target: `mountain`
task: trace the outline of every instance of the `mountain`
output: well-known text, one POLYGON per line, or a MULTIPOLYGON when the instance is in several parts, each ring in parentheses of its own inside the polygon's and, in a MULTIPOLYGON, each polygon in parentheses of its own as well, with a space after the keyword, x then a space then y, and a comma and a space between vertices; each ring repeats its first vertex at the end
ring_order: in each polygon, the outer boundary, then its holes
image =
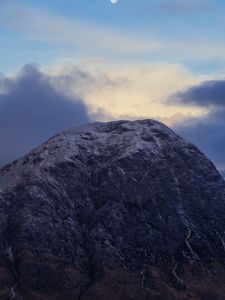
POLYGON ((3 168, 0 173, 0 299, 49 300, 146 300, 225 299, 225 182, 212 163, 192 144, 185 141, 164 125, 152 120, 141 120, 91 124, 78 128, 68 130, 54 137, 33 151, 3 168))

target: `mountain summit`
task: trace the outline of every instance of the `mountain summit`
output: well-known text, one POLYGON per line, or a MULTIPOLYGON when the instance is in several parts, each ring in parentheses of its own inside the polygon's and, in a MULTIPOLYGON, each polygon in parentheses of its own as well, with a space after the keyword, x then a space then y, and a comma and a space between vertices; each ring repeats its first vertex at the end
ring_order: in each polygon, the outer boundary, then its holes
POLYGON ((68 130, 54 137, 33 151, 3 168, 0 173, 0 299, 51 300, 147 300, 225 299, 225 183, 213 164, 192 144, 187 142, 161 123, 151 120, 121 121, 106 123, 96 123, 68 130))

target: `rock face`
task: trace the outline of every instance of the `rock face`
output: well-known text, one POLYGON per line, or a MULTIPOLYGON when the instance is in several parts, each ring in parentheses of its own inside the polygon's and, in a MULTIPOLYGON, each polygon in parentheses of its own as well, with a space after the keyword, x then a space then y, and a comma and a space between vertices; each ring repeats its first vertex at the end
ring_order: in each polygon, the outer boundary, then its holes
POLYGON ((49 300, 91 300, 204 299, 225 299, 225 183, 211 162, 192 144, 185 141, 162 124, 151 120, 144 120, 135 122, 123 121, 93 124, 63 132, 23 157, 0 170, 0 299, 49 300))

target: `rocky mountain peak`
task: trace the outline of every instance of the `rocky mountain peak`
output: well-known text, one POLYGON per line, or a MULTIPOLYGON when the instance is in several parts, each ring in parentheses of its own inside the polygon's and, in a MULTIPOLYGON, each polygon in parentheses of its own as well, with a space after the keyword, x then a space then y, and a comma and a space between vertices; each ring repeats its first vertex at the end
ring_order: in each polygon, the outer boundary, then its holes
POLYGON ((122 121, 104 123, 96 123, 68 130, 59 134, 21 158, 0 170, 0 221, 1 255, 0 266, 2 282, 0 289, 3 299, 7 299, 9 292, 16 297, 27 300, 56 299, 86 300, 119 299, 224 299, 225 223, 225 182, 211 162, 192 144, 187 142, 161 123, 152 120, 122 121))

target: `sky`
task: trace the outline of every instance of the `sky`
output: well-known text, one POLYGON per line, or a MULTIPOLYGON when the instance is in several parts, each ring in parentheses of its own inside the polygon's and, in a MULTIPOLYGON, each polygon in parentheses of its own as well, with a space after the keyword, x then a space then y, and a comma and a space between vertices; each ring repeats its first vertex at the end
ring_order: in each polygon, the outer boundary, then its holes
POLYGON ((197 145, 216 165, 219 170, 225 169, 225 0, 119 0, 115 5, 108 0, 19 0, 0 0, 0 166, 27 152, 56 133, 69 127, 95 121, 106 121, 122 119, 138 119, 149 118, 156 119, 168 125, 179 134, 197 145))

